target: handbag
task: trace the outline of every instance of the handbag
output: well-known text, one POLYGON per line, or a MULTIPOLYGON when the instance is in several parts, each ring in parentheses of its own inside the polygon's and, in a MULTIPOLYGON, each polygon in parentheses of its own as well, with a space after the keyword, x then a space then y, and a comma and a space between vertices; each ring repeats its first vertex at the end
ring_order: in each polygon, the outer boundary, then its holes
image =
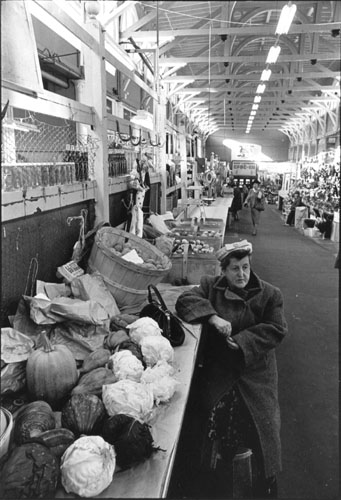
POLYGON ((143 308, 140 313, 140 317, 150 317, 156 321, 162 331, 162 335, 167 338, 173 347, 181 346, 185 339, 185 332, 181 320, 169 311, 158 289, 153 285, 148 285, 148 298, 149 304, 144 307, 143 308), (156 294, 156 299, 152 297, 152 292, 156 294))
POLYGON ((265 199, 263 195, 261 199, 260 199, 257 197, 255 201, 255 205, 254 208, 259 211, 264 211, 265 209, 265 199))

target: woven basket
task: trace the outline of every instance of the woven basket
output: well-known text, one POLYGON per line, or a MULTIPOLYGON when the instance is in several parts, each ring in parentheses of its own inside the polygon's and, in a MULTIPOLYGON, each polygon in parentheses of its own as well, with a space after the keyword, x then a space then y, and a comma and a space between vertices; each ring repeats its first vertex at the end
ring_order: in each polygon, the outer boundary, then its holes
POLYGON ((128 289, 139 290, 147 290, 149 284, 158 284, 169 271, 172 265, 170 260, 159 250, 155 246, 140 238, 125 231, 110 227, 103 227, 97 232, 89 259, 89 263, 93 269, 101 273, 105 278, 114 283, 122 286, 128 289), (143 260, 152 259, 154 263, 163 263, 164 267, 161 269, 150 269, 143 266, 129 262, 114 253, 110 250, 116 243, 124 244, 129 241, 132 247, 138 250, 143 260))
MULTIPOLYGON (((138 290, 126 287, 107 278, 100 273, 106 286, 115 299, 117 305, 121 312, 127 312, 127 309, 133 311, 139 311, 143 303, 147 301, 148 290, 138 290)), ((94 268, 88 263, 88 270, 90 274, 98 271, 94 268)))

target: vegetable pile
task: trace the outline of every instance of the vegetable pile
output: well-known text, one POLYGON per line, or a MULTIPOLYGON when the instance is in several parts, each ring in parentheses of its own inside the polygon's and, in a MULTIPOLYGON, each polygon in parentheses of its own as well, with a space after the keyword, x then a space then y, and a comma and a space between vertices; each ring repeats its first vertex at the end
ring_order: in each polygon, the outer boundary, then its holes
POLYGON ((91 352, 77 365, 74 356, 66 345, 52 345, 46 332, 41 333, 41 347, 34 349, 28 356, 26 367, 27 387, 31 400, 18 411, 14 420, 13 437, 9 450, 1 462, 0 471, 3 478, 0 493, 2 498, 38 498, 53 497, 60 483, 66 492, 89 498, 100 494, 110 485, 117 468, 126 469, 147 460, 153 453, 160 450, 154 443, 150 422, 158 406, 169 402, 175 393, 177 386, 173 364, 174 350, 152 318, 120 314, 111 319, 109 333, 103 337, 103 345, 91 352))
POLYGON ((145 252, 143 248, 141 248, 137 245, 134 245, 134 242, 129 241, 122 243, 120 242, 116 243, 111 247, 108 248, 112 253, 119 257, 123 258, 128 255, 128 261, 131 253, 132 257, 136 251, 135 258, 137 253, 139 260, 131 260, 136 264, 144 268, 154 270, 161 270, 169 268, 169 258, 165 255, 156 255, 152 257, 145 252))

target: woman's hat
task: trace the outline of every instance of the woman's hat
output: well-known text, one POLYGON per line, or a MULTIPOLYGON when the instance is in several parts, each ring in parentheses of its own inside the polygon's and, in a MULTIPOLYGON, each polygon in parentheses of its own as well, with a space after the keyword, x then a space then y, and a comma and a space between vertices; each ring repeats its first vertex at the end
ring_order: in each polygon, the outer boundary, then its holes
POLYGON ((224 245, 223 247, 216 252, 216 257, 220 262, 224 260, 228 255, 237 250, 245 250, 249 252, 251 255, 252 251, 252 244, 246 240, 241 240, 243 241, 236 242, 229 244, 224 245))

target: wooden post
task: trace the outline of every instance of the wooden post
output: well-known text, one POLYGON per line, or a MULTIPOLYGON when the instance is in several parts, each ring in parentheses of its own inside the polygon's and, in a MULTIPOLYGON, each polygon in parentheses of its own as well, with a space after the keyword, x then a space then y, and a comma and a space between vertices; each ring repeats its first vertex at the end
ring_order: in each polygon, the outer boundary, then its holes
POLYGON ((97 54, 87 46, 83 45, 84 57, 84 65, 85 79, 83 83, 78 84, 77 91, 79 100, 84 103, 93 107, 94 111, 94 125, 90 133, 97 146, 94 164, 94 177, 97 183, 96 218, 95 224, 103 221, 109 223, 109 198, 108 175, 108 158, 107 135, 106 96, 106 82, 104 34, 99 24, 97 27, 97 36, 99 44, 99 54, 97 54))
POLYGON ((186 208, 187 202, 187 165, 186 142, 186 136, 185 127, 181 125, 180 130, 180 138, 179 143, 180 141, 181 170, 181 191, 182 209, 186 208))

